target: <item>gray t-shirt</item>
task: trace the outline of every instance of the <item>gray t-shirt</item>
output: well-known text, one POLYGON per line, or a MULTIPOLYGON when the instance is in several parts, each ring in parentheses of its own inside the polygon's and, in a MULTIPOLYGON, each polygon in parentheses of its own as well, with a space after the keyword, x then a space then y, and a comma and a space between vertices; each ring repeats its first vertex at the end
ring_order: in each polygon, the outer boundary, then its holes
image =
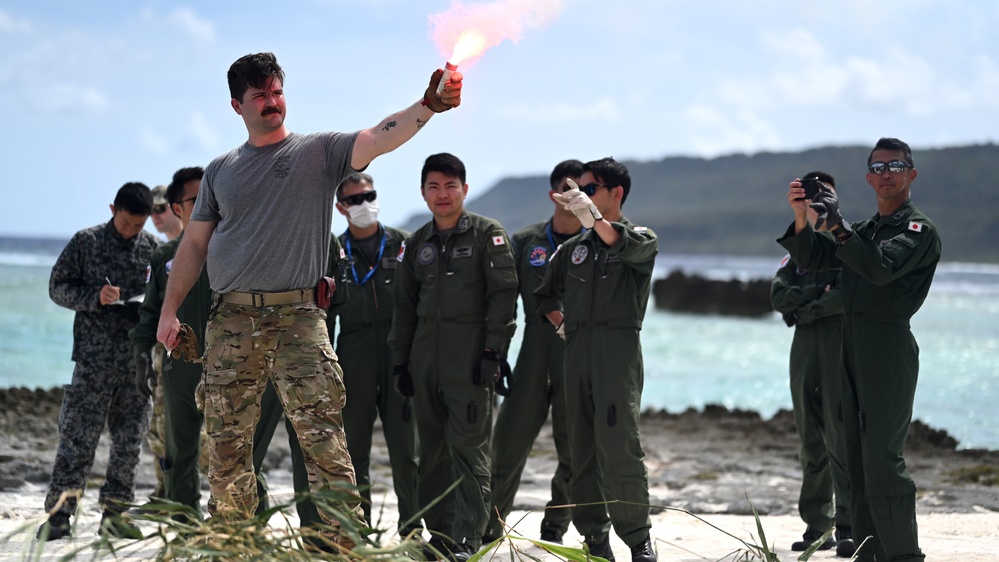
POLYGON ((326 271, 336 188, 344 176, 354 172, 350 166, 353 144, 358 133, 325 132, 306 135, 292 133, 281 142, 260 148, 245 144, 213 160, 206 169, 191 220, 218 222, 209 244, 207 266, 212 289, 220 293, 232 291, 257 291, 274 292, 314 286, 326 271))

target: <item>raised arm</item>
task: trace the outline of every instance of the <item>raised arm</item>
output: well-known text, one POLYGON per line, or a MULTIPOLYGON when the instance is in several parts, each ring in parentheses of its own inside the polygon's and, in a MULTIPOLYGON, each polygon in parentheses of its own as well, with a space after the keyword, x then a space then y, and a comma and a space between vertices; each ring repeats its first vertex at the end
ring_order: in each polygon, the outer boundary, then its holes
POLYGON ((456 71, 452 74, 441 95, 436 93, 437 86, 443 73, 443 69, 438 69, 431 77, 429 85, 422 100, 384 119, 376 126, 360 131, 355 140, 352 154, 351 165, 354 170, 363 170, 378 156, 394 150, 409 140, 427 123, 434 113, 440 113, 458 106, 461 100, 462 74, 456 71))

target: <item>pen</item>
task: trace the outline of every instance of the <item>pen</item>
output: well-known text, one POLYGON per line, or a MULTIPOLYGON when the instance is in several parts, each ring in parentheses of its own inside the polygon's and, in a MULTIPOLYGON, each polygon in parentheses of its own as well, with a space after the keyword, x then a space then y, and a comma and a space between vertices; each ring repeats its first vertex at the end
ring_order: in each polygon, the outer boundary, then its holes
POLYGON ((109 286, 113 286, 113 285, 107 276, 105 279, 107 283, 109 286))

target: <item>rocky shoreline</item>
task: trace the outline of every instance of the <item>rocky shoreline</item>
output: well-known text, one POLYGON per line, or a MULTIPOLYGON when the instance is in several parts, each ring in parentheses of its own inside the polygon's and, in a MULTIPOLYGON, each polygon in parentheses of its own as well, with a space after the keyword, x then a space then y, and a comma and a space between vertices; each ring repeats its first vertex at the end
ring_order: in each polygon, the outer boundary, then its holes
MULTIPOLYGON (((795 514, 800 475, 797 457, 798 442, 791 413, 784 409, 768 420, 756 413, 709 406, 700 411, 692 409, 679 413, 644 411, 640 427, 650 475, 650 493, 653 505, 683 508, 695 513, 751 514, 750 502, 762 514, 795 514)), ((975 449, 956 450, 957 441, 942 430, 933 429, 916 420, 910 432, 906 456, 909 470, 918 485, 920 509, 944 513, 999 512, 999 451, 975 449)), ((58 416, 63 389, 0 388, 0 495, 22 489, 27 485, 42 488, 48 483, 58 438, 58 416)), ((522 488, 528 498, 535 487, 544 495, 556 461, 549 426, 544 427, 537 441, 524 474, 522 488)), ((286 435, 276 435, 268 453, 265 469, 280 479, 291 472, 286 435)), ((387 454, 379 429, 376 433, 372 478, 375 485, 391 488, 387 454)), ((137 483, 137 497, 154 486, 151 458, 145 451, 137 483)), ((91 477, 101 479, 107 460, 107 435, 103 437, 91 477)), ((539 507, 519 501, 521 510, 539 507)))

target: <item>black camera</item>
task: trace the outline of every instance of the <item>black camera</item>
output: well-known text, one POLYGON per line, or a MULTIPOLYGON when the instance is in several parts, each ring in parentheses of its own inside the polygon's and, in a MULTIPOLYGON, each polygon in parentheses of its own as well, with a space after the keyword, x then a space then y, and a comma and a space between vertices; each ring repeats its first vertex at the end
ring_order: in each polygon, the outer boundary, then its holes
POLYGON ((800 180, 801 185, 805 190, 805 197, 796 199, 797 200, 814 200, 817 195, 819 194, 822 189, 822 183, 818 180, 820 179, 812 177, 814 178, 805 178, 800 180))

